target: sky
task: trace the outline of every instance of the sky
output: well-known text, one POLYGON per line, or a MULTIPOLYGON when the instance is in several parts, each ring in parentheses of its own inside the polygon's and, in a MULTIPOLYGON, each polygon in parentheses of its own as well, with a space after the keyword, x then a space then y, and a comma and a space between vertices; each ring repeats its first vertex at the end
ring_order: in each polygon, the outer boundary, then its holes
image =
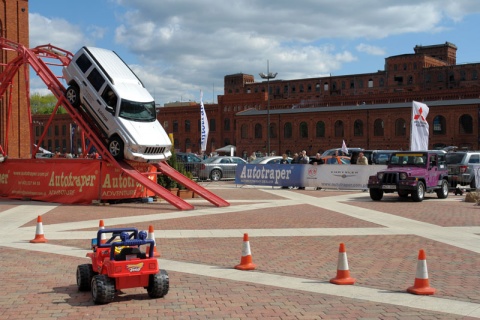
MULTIPOLYGON (((386 57, 413 52, 415 45, 431 45, 451 42, 457 46, 457 64, 480 62, 480 44, 477 33, 480 28, 480 0, 346 0, 340 1, 314 0, 105 0, 67 1, 63 0, 29 0, 30 47, 51 44, 74 53, 83 46, 95 46, 115 50, 141 79, 158 104, 179 101, 200 101, 200 91, 205 103, 217 103, 217 95, 223 94, 224 75, 243 73, 254 75, 256 81, 260 82, 259 73, 268 71, 277 73, 277 79, 286 80, 309 78, 331 75, 343 75, 367 73, 383 70, 386 57)), ((31 93, 49 94, 45 85, 33 73, 31 81, 31 93)))

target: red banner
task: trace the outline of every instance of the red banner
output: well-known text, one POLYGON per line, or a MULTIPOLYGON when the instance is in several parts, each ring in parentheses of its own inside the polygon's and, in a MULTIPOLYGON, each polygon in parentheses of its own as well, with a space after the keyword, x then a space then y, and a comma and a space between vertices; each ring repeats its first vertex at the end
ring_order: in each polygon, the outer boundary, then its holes
MULTIPOLYGON (((89 204, 94 200, 114 200, 147 197, 154 194, 148 190, 117 168, 104 161, 87 159, 9 159, 0 164, 0 196, 5 196, 11 198, 23 199, 23 198, 42 201, 73 204, 78 203, 89 204)), ((133 163, 129 164, 142 173, 156 172, 156 168, 144 163, 133 163)), ((148 177, 154 181, 157 174, 153 174, 148 177)))

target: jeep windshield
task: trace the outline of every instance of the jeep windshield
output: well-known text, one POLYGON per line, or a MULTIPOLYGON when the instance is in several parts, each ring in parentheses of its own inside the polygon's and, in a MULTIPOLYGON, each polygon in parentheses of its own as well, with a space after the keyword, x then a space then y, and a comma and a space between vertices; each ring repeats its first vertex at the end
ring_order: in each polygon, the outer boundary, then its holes
POLYGON ((415 165, 420 166, 424 166, 426 162, 427 156, 426 154, 420 153, 395 153, 391 156, 390 161, 390 165, 409 166, 415 165))
POLYGON ((122 98, 119 113, 119 117, 129 120, 143 122, 152 122, 156 120, 156 114, 155 105, 154 101, 150 102, 136 102, 123 99, 122 98))

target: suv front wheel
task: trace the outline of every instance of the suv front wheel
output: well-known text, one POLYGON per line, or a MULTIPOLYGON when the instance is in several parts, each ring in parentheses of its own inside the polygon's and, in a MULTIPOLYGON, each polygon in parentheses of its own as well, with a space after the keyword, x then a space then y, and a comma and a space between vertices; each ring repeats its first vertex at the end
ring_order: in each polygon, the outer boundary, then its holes
POLYGON ((118 137, 112 137, 109 142, 108 147, 109 151, 113 157, 117 160, 122 160, 123 158, 124 153, 123 152, 123 141, 118 137))
POLYGON ((425 184, 421 181, 419 181, 416 190, 412 192, 412 195, 413 201, 418 202, 419 202, 423 201, 425 194, 425 184))
POLYGON ((376 201, 380 201, 383 197, 383 190, 375 188, 370 188, 369 191, 370 196, 372 200, 376 201))

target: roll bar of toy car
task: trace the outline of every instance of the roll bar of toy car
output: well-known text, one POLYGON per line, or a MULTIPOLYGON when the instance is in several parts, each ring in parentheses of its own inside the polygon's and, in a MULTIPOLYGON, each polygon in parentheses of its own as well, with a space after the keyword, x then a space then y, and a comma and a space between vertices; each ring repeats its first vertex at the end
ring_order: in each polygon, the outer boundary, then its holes
POLYGON ((136 228, 113 228, 111 229, 102 229, 98 230, 97 235, 97 247, 102 248, 106 248, 111 247, 111 243, 115 238, 120 236, 121 232, 132 232, 132 234, 130 234, 130 238, 133 236, 136 240, 138 237, 138 229, 136 228), (105 243, 101 244, 101 238, 102 234, 112 234, 111 238, 105 243))
POLYGON ((117 242, 113 242, 111 243, 110 258, 111 261, 115 260, 115 247, 126 246, 128 247, 145 245, 149 244, 149 257, 153 257, 154 255, 154 249, 155 241, 152 239, 131 239, 133 240, 129 240, 117 242))

